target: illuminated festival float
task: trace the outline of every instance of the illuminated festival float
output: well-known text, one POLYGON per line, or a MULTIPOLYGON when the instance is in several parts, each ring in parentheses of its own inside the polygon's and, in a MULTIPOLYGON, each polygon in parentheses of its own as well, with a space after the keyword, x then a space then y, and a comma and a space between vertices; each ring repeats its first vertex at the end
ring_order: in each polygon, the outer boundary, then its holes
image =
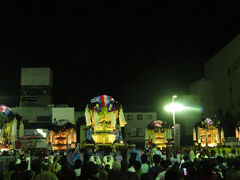
POLYGON ((89 104, 87 104, 85 111, 86 125, 92 129, 92 137, 93 141, 97 144, 113 144, 114 142, 119 140, 119 135, 121 127, 124 127, 126 124, 125 118, 123 112, 122 106, 110 96, 104 95, 100 95, 102 96, 94 97, 89 104))
MULTIPOLYGON (((12 144, 14 143, 17 138, 17 131, 18 121, 15 116, 12 112, 10 108, 4 105, 0 105, 0 140, 2 145, 1 146, 1 151, 8 151, 8 150, 13 148, 12 144)), ((23 128, 22 130, 23 124, 23 122, 21 122, 19 136, 21 136, 24 130, 23 128)))
POLYGON ((236 126, 235 133, 235 135, 239 142, 240 140, 240 122, 238 122, 236 126))
POLYGON ((203 118, 203 119, 196 123, 195 127, 193 129, 193 141, 197 143, 195 144, 199 144, 203 147, 215 147, 219 145, 223 145, 224 143, 224 132, 222 127, 220 121, 215 118, 212 119, 208 118, 203 118))
POLYGON ((75 145, 77 142, 76 134, 75 125, 65 120, 63 124, 61 120, 61 123, 57 123, 51 124, 50 128, 49 129, 46 140, 48 144, 50 142, 53 146, 53 150, 61 150, 66 149, 69 147, 70 149, 73 145, 75 148, 75 145))
POLYGON ((168 124, 166 122, 158 120, 155 120, 150 123, 145 130, 145 140, 147 144, 155 143, 157 147, 164 148, 162 147, 166 147, 166 144, 170 141, 168 140, 172 140, 172 130, 168 124))

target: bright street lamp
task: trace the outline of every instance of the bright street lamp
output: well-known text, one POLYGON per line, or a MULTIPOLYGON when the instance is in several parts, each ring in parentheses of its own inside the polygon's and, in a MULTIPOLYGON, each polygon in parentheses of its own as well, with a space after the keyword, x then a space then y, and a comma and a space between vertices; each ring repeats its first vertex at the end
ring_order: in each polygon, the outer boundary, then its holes
POLYGON ((186 107, 180 104, 174 102, 176 101, 173 100, 176 100, 174 99, 178 97, 175 95, 173 95, 172 98, 172 103, 166 106, 165 105, 165 110, 169 112, 172 112, 173 118, 173 127, 175 124, 175 112, 178 111, 182 111, 186 109, 186 107))

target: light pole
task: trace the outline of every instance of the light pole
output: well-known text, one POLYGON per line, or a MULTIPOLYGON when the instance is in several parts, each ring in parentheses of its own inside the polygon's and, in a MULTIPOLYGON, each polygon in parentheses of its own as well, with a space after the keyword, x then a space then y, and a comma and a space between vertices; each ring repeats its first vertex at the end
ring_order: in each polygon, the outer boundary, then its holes
MULTIPOLYGON (((173 108, 172 112, 173 120, 173 128, 175 125, 175 110, 177 110, 173 108)), ((173 107, 175 107, 175 103, 174 99, 178 97, 175 95, 172 96, 172 101, 173 107)))

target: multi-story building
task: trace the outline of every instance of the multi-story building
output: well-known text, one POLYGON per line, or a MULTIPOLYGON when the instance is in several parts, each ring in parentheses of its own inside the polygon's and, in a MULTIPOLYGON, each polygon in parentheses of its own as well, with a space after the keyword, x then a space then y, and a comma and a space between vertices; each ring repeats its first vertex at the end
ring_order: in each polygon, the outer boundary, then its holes
POLYGON ((154 120, 157 120, 157 113, 155 112, 125 112, 125 116, 127 123, 125 127, 125 140, 129 141, 130 142, 144 142, 145 140, 145 129, 150 122, 154 120))
POLYGON ((52 96, 51 92, 52 86, 52 72, 50 68, 22 68, 21 73, 21 84, 20 107, 12 107, 13 112, 18 113, 27 124, 31 123, 31 126, 35 126, 36 124, 40 127, 47 127, 51 123, 55 121, 62 120, 67 120, 75 124, 74 112, 74 108, 67 105, 56 105, 52 104, 52 96))
POLYGON ((206 113, 214 114, 230 112, 236 118, 240 117, 240 56, 240 50, 239 52, 240 44, 240 35, 239 35, 234 39, 221 50, 214 56, 205 64, 205 77, 201 80, 194 83, 191 88, 191 93, 195 94, 201 99, 204 109, 206 113))
POLYGON ((21 85, 20 106, 22 107, 31 106, 46 107, 49 105, 47 104, 52 104, 52 72, 50 68, 22 68, 21 71, 21 85))
POLYGON ((203 107, 204 113, 210 115, 216 115, 220 118, 227 119, 228 123, 225 124, 228 135, 233 136, 234 126, 235 123, 240 120, 240 58, 240 50, 239 52, 240 44, 240 35, 239 35, 234 39, 222 49, 205 64, 205 75, 204 79, 195 82, 191 87, 191 93, 195 94, 201 99, 201 103, 203 107), (232 126, 229 125, 232 124, 232 126))

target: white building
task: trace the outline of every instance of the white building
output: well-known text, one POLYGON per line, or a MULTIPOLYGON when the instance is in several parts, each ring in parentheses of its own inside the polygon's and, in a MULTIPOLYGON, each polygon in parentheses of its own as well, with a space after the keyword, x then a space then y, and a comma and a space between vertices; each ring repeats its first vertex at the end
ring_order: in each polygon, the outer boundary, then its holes
POLYGON ((157 120, 157 113, 155 112, 124 112, 127 123, 125 127, 125 140, 129 141, 130 142, 144 142, 145 140, 145 129, 150 122, 154 120, 157 120))

